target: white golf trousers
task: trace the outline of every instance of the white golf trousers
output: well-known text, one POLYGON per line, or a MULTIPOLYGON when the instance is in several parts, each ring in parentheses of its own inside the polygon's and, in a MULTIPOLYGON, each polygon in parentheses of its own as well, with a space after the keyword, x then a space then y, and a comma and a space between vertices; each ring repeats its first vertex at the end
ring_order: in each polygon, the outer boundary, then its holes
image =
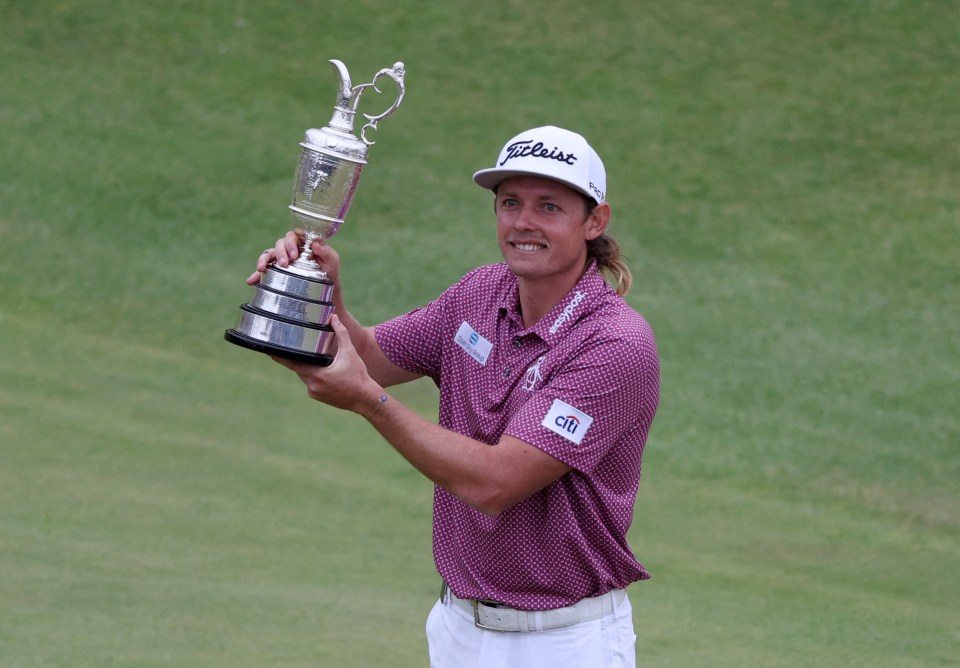
POLYGON ((486 630, 476 627, 472 615, 442 599, 436 603, 427 619, 426 628, 431 668, 636 668, 635 639, 631 605, 627 596, 610 613, 603 618, 553 630, 534 632, 502 632, 486 630))

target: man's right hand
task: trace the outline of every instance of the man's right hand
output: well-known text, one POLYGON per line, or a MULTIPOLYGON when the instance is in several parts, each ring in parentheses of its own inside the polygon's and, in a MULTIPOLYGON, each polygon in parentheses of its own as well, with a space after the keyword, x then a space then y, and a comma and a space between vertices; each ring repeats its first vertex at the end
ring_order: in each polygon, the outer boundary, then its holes
MULTIPOLYGON (((314 241, 311 248, 313 256, 320 270, 326 273, 328 279, 334 283, 333 302, 339 321, 347 331, 356 352, 365 364, 371 377, 385 387, 417 379, 419 375, 401 369, 386 357, 377 344, 373 327, 365 328, 352 317, 344 304, 342 287, 339 282, 340 258, 338 253, 323 241, 318 239, 314 241)), ((256 285, 261 279, 268 266, 274 263, 281 268, 287 267, 299 257, 303 240, 303 231, 290 231, 276 242, 274 246, 263 251, 258 258, 255 271, 245 280, 248 285, 256 285)))
MULTIPOLYGON (((284 268, 299 257, 301 245, 303 240, 301 232, 291 231, 277 241, 274 246, 263 251, 258 258, 256 269, 246 280, 247 285, 254 285, 258 283, 269 265, 275 262, 279 267, 284 268)), ((337 261, 337 270, 340 265, 337 261)))

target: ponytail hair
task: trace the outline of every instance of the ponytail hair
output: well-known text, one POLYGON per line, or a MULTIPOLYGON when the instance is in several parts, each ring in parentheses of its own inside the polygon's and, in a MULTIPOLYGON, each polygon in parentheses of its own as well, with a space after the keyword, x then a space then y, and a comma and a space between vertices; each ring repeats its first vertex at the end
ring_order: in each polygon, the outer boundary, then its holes
POLYGON ((601 272, 605 274, 612 286, 620 296, 626 296, 632 285, 632 275, 621 252, 618 242, 606 234, 602 234, 597 238, 587 241, 587 250, 588 260, 595 260, 601 272))
MULTIPOLYGON (((587 241, 587 259, 596 261, 598 267, 610 282, 617 293, 622 297, 626 296, 632 285, 632 274, 623 256, 618 242, 609 235, 602 233, 599 237, 587 241)), ((588 216, 599 203, 591 197, 583 196, 588 216)))

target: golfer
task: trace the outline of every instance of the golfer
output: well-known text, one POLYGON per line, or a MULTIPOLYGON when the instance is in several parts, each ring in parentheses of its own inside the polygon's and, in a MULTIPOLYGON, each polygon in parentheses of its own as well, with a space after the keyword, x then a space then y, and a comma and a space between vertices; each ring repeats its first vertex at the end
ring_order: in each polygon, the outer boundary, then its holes
MULTIPOLYGON (((344 307, 337 252, 319 241, 311 248, 321 269, 336 283, 334 327, 338 349, 332 365, 323 367, 276 359, 299 375, 312 399, 362 415, 415 468, 435 483, 433 553, 444 587, 425 624, 433 668, 564 667, 635 666, 635 636, 626 586, 650 576, 626 543, 641 472, 641 455, 659 401, 659 360, 650 325, 624 301, 632 277, 607 229, 611 219, 604 165, 582 135, 555 127, 539 127, 508 140, 493 167, 475 173, 474 182, 494 192, 497 239, 505 262, 473 269, 431 303, 374 327, 362 327, 344 307), (428 375, 440 390, 439 425, 428 422, 391 396, 386 388, 428 375)), ((262 256, 247 283, 254 284, 272 261, 285 268, 298 256, 299 235, 291 231, 262 256)))

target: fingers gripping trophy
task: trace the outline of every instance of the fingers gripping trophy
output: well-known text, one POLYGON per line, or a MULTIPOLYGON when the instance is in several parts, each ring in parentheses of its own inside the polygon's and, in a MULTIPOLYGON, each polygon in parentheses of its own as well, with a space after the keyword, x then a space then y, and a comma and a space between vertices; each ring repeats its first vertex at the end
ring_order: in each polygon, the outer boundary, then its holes
POLYGON ((365 134, 377 128, 377 123, 398 108, 405 92, 403 63, 397 62, 392 68, 380 70, 370 83, 352 86, 348 71, 342 61, 330 60, 340 78, 338 96, 331 120, 325 128, 308 130, 303 140, 290 209, 295 229, 302 231, 301 255, 285 269, 271 264, 261 278, 252 301, 241 306, 237 327, 225 331, 225 339, 239 346, 272 355, 327 366, 334 360, 330 350, 334 333, 328 322, 333 312, 332 298, 334 286, 312 256, 311 246, 316 239, 326 240, 335 235, 343 223, 355 193, 371 142, 365 134), (376 116, 362 114, 367 122, 360 130, 359 137, 353 134, 355 116, 361 96, 369 89, 381 92, 376 84, 383 76, 392 79, 397 87, 396 97, 387 110, 376 116))

